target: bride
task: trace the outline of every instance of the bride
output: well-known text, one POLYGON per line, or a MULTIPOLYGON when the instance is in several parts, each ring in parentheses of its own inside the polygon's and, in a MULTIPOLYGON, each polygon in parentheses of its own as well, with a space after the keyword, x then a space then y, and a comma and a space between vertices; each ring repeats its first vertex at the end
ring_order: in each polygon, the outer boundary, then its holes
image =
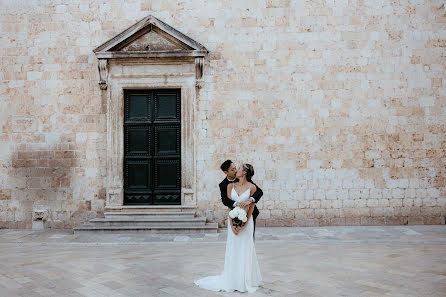
MULTIPOLYGON (((223 290, 227 292, 235 291, 244 292, 255 292, 262 281, 259 265, 257 260, 253 237, 253 232, 254 228, 252 214, 255 204, 251 203, 249 207, 244 208, 247 213, 247 221, 240 227, 234 227, 232 218, 228 215, 228 232, 226 246, 224 268, 223 272, 219 275, 206 277, 196 281, 195 284, 200 287, 208 290, 219 291, 223 290)), ((251 183, 251 178, 254 174, 253 166, 249 164, 243 164, 238 168, 236 176, 239 182, 229 183, 227 189, 229 197, 243 207, 248 204, 242 203, 248 200, 256 190, 256 186, 251 183)))

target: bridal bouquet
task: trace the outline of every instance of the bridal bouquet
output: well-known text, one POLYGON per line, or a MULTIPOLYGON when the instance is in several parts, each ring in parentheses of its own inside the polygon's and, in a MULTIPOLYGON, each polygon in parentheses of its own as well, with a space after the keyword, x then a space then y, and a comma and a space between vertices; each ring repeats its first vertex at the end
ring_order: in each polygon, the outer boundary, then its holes
POLYGON ((247 214, 245 210, 237 206, 232 210, 229 212, 229 216, 231 217, 233 222, 233 226, 235 227, 239 226, 240 228, 247 220, 247 214))

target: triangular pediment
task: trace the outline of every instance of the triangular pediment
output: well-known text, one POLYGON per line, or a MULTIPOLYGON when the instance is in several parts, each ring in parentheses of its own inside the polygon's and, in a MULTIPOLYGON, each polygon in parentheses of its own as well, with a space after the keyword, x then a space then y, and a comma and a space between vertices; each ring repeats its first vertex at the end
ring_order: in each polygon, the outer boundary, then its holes
POLYGON ((193 50, 192 48, 171 38, 163 32, 153 28, 153 29, 123 47, 122 46, 116 50, 123 51, 160 51, 183 50, 193 50))
POLYGON ((156 18, 150 15, 133 25, 95 49, 94 51, 98 57, 109 58, 120 57, 124 57, 128 55, 149 54, 160 54, 186 56, 203 56, 208 51, 204 46, 167 24, 156 18))

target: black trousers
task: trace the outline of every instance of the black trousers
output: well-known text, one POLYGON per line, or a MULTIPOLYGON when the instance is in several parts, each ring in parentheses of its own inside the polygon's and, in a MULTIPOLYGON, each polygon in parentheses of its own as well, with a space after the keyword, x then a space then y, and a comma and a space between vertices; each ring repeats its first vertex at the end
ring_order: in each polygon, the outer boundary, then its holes
POLYGON ((255 240, 255 230, 256 222, 256 218, 253 218, 254 227, 253 236, 254 242, 255 240))

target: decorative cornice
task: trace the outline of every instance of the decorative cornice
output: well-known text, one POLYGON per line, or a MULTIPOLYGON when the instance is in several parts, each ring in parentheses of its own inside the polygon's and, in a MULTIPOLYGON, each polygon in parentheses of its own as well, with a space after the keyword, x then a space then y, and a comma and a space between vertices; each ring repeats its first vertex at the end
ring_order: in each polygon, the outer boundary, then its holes
POLYGON ((151 15, 149 15, 112 38, 93 50, 99 61, 98 65, 100 78, 99 83, 101 90, 106 90, 108 83, 108 59, 126 61, 125 59, 152 59, 162 61, 176 60, 181 61, 195 62, 196 81, 195 85, 199 90, 203 85, 203 77, 204 59, 208 51, 203 45, 182 33, 174 28, 151 15), (140 38, 151 31, 156 33, 175 45, 174 49, 164 50, 151 50, 147 46, 147 50, 125 50, 125 48, 135 42, 140 38))
POLYGON ((102 52, 96 53, 97 59, 110 59, 133 58, 160 58, 181 57, 192 57, 190 58, 199 57, 204 57, 207 53, 206 51, 192 50, 194 51, 180 50, 174 51, 140 51, 122 52, 118 51, 108 52, 102 52))

